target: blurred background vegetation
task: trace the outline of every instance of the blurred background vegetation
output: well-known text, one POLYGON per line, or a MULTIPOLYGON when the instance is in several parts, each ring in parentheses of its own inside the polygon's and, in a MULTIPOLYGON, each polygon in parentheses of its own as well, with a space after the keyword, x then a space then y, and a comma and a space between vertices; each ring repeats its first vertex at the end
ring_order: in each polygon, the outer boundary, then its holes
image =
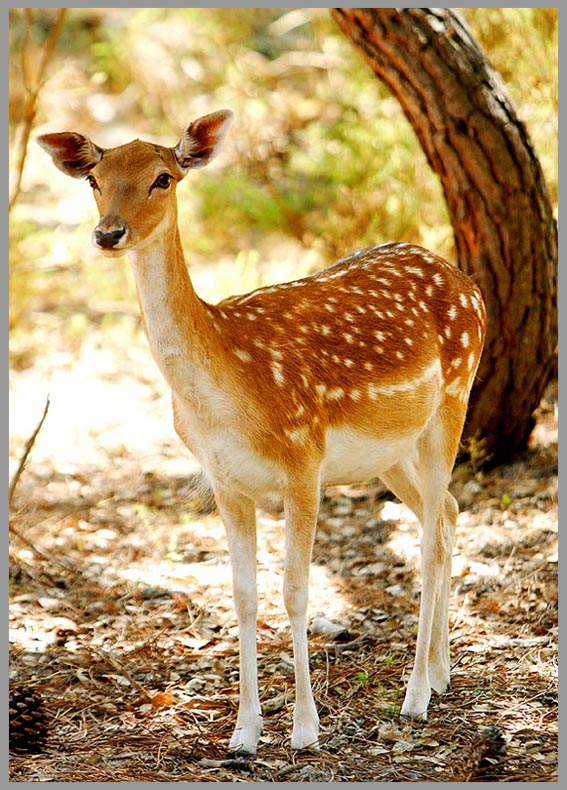
MULTIPOLYGON (((135 288, 127 262, 103 259, 88 241, 97 216, 89 187, 60 174, 33 140, 46 131, 80 130, 105 147, 138 137, 174 146, 187 123, 199 115, 226 106, 236 114, 224 151, 207 170, 192 174, 179 189, 181 232, 193 278, 200 296, 212 301, 268 283, 297 277, 320 268, 357 247, 393 240, 421 243, 454 261, 452 234, 440 186, 400 108, 333 23, 327 9, 86 9, 67 9, 57 40, 52 35, 58 9, 11 9, 9 20, 10 76, 9 106, 11 186, 13 191, 22 151, 27 152, 20 191, 10 213, 10 348, 12 365, 29 367, 45 343, 56 338, 69 349, 78 347, 93 321, 139 332, 135 288), (54 44, 42 80, 36 84, 46 43, 54 44)), ((518 113, 530 133, 556 208, 558 187, 558 9, 546 8, 462 9, 475 38, 501 76, 518 113)))

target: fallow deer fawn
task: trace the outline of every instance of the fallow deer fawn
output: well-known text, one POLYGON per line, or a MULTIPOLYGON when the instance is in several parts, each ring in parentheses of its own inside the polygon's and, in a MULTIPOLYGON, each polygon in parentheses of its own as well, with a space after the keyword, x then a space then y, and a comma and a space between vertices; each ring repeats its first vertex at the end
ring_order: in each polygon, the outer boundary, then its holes
POLYGON ((232 568, 234 600, 240 635, 240 704, 230 749, 254 754, 262 728, 256 662, 256 620, 257 614, 255 501, 269 490, 280 489, 284 497, 286 548, 283 594, 292 629, 296 687, 292 747, 299 749, 318 745, 319 721, 310 685, 307 636, 308 577, 321 485, 348 484, 378 477, 416 514, 422 525, 422 592, 415 660, 401 712, 406 716, 425 720, 432 688, 441 693, 449 686, 448 606, 452 550, 458 507, 448 488, 466 414, 468 398, 482 350, 485 330, 485 309, 479 288, 460 270, 419 246, 395 242, 360 250, 323 271, 292 282, 266 287, 210 305, 195 293, 184 259, 177 221, 176 186, 189 170, 207 165, 218 153, 233 116, 225 109, 194 120, 173 149, 137 140, 105 151, 80 133, 45 134, 38 140, 62 172, 89 181, 101 216, 91 239, 105 256, 129 255, 136 280, 145 328, 153 356, 172 390, 175 429, 208 474, 227 533, 232 568))

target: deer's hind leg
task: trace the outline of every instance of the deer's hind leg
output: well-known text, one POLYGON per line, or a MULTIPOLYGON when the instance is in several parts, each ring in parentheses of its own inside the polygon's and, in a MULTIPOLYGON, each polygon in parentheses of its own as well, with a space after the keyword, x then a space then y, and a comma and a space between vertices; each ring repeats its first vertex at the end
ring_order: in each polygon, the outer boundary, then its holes
POLYGON ((450 470, 443 472, 431 464, 431 453, 435 440, 426 438, 414 458, 400 462, 381 475, 381 479, 396 496, 413 511, 423 526, 422 543, 422 593, 416 659, 402 711, 406 715, 425 719, 431 688, 440 693, 447 689, 450 680, 448 611, 451 577, 451 559, 458 509, 456 501, 447 489, 450 478, 450 470))

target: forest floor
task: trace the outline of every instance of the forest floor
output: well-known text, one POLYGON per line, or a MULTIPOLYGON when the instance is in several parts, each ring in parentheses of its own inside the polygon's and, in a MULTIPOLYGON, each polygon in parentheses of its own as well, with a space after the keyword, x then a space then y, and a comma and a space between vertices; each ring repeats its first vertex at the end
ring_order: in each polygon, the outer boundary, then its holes
POLYGON ((312 564, 309 638, 313 686, 321 721, 320 750, 296 753, 289 748, 294 694, 290 634, 281 594, 283 559, 283 515, 276 500, 259 511, 259 671, 265 727, 255 759, 232 757, 226 748, 236 718, 238 682, 237 632, 231 599, 228 557, 223 528, 193 461, 173 432, 167 393, 135 321, 130 336, 94 323, 86 341, 73 348, 63 342, 29 364, 15 365, 10 374, 10 471, 13 476, 49 394, 50 408, 12 499, 10 566, 10 683, 37 691, 48 715, 48 738, 36 752, 10 753, 10 781, 210 781, 214 782, 393 781, 503 781, 556 782, 558 777, 558 613, 557 392, 551 387, 542 402, 527 454, 515 463, 476 475, 464 466, 456 470, 452 488, 461 506, 454 558, 450 609, 452 678, 449 692, 431 697, 428 722, 406 722, 398 715, 414 654, 419 596, 419 534, 413 515, 376 485, 324 491, 312 564))

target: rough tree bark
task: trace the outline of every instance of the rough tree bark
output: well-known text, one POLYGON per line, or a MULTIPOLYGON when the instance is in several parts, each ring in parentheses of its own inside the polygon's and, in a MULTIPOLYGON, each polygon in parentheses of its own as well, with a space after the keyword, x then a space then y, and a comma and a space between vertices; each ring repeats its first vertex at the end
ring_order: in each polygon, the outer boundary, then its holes
POLYGON ((440 177, 455 235, 458 264, 478 282, 484 294, 488 313, 488 329, 485 349, 472 395, 464 436, 481 439, 496 463, 510 460, 525 448, 534 423, 533 413, 556 366, 557 328, 557 229, 542 171, 525 127, 518 118, 500 80, 473 39, 461 14, 454 9, 350 9, 331 9, 332 16, 399 101, 417 135, 430 164, 440 177))

